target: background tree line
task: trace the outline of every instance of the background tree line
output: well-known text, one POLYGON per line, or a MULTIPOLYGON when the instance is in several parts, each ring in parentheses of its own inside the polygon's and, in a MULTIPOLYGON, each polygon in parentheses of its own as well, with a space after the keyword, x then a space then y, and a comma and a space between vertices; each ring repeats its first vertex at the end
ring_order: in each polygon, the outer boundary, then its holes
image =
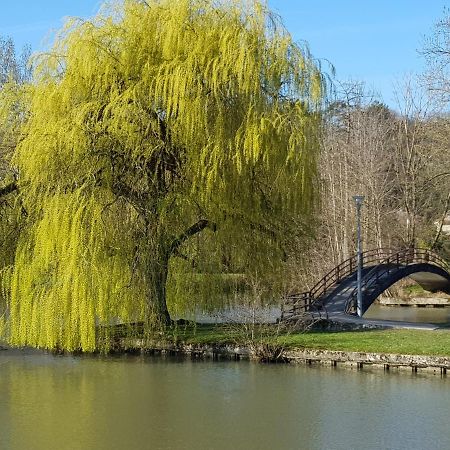
POLYGON ((448 259, 450 255, 450 239, 441 229, 449 211, 450 171, 450 121, 445 113, 431 109, 434 105, 420 98, 417 90, 410 84, 405 85, 400 111, 395 112, 371 97, 360 83, 339 85, 336 100, 332 102, 326 113, 323 143, 319 167, 322 184, 320 211, 317 226, 318 233, 306 266, 310 268, 313 279, 324 270, 323 261, 329 269, 351 256, 356 251, 355 232, 355 208, 352 196, 360 193, 365 196, 362 229, 365 249, 423 247, 433 249, 448 259))
POLYGON ((446 259, 450 260, 450 236, 443 232, 443 226, 450 219, 450 118, 449 114, 450 72, 450 16, 446 10, 445 17, 436 24, 434 33, 425 43, 421 53, 427 62, 427 71, 417 78, 405 78, 396 89, 397 107, 395 111, 384 104, 359 81, 337 83, 324 114, 321 153, 319 161, 320 187, 321 194, 315 228, 316 233, 307 250, 300 248, 290 262, 288 273, 291 290, 310 288, 325 273, 356 252, 356 212, 352 196, 359 194, 366 196, 362 212, 362 236, 365 249, 422 247, 432 249, 446 259))

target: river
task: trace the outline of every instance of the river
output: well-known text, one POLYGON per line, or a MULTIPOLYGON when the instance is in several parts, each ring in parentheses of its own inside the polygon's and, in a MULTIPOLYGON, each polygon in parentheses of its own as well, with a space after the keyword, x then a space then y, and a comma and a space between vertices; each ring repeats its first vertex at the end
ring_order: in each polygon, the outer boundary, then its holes
POLYGON ((31 351, 6 350, 0 352, 0 450, 60 450, 169 449, 216 450, 351 449, 450 449, 449 407, 450 403, 450 378, 417 374, 288 365, 265 365, 249 362, 224 362, 198 361, 124 355, 119 357, 59 356, 31 351))
MULTIPOLYGON (((433 307, 435 308, 413 307, 385 306, 373 303, 363 316, 367 319, 375 319, 424 323, 434 323, 443 326, 450 327, 450 307, 433 307)), ((214 315, 198 313, 192 319, 198 322, 203 323, 240 322, 251 322, 254 318, 253 313, 250 309, 246 309, 242 307, 238 308, 234 307, 220 312, 214 315)), ((274 322, 281 316, 281 309, 278 307, 267 307, 259 310, 256 314, 256 321, 261 322, 274 322)))
POLYGON ((411 307, 383 306, 384 305, 373 304, 364 315, 364 318, 371 319, 378 319, 400 321, 423 323, 433 323, 441 325, 450 326, 450 307, 433 308, 411 307))

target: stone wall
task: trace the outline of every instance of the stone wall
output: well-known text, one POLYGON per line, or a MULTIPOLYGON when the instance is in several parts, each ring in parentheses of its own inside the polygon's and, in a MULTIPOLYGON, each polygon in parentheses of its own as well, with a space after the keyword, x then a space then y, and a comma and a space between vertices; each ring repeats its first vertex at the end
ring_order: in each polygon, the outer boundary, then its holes
MULTIPOLYGON (((296 364, 321 365, 335 366, 362 369, 370 368, 388 370, 400 370, 412 372, 425 371, 445 375, 450 371, 450 356, 409 355, 362 352, 338 351, 310 349, 292 349, 284 351, 279 361, 296 364)), ((193 358, 224 359, 231 359, 235 360, 246 359, 256 360, 261 359, 255 353, 255 349, 247 346, 227 344, 167 344, 141 350, 147 353, 160 355, 186 355, 193 358)))

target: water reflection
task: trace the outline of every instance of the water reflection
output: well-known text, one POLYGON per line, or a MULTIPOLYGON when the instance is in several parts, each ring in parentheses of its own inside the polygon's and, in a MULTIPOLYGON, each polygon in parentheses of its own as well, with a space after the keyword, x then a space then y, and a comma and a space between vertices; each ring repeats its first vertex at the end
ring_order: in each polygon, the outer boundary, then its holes
POLYGON ((374 448, 417 449, 450 448, 450 431, 448 427, 449 382, 447 378, 392 374, 297 366, 277 366, 238 362, 202 362, 165 360, 160 358, 122 357, 117 358, 57 357, 35 353, 0 351, 0 448, 9 450, 114 449, 323 449, 374 448))

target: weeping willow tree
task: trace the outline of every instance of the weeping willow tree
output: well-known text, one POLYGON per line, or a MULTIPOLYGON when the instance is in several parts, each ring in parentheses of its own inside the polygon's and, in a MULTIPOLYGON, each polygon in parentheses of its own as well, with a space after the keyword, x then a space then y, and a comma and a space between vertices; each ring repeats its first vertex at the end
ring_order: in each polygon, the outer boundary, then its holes
MULTIPOLYGON (((11 162, 11 158, 20 136, 20 128, 26 119, 27 113, 26 105, 28 90, 27 86, 31 76, 31 71, 28 61, 30 54, 29 48, 25 47, 21 54, 19 55, 11 38, 4 38, 0 37, 0 279, 4 271, 8 272, 14 260, 18 237, 20 233, 23 210, 17 198, 17 187, 16 180, 17 172, 11 162)), ((7 306, 8 295, 0 290, 0 338, 1 338, 7 312, 7 306)))
POLYGON ((186 299, 182 297, 183 281, 200 284, 220 272, 264 271, 285 254, 293 223, 307 229, 315 204, 316 159, 321 106, 325 92, 324 74, 306 49, 297 45, 275 15, 260 1, 163 0, 129 1, 109 4, 92 21, 71 20, 59 36, 51 51, 37 59, 28 118, 13 160, 20 176, 17 184, 26 217, 13 264, 4 277, 9 297, 8 332, 12 344, 91 351, 97 347, 100 325, 141 321, 147 324, 167 324, 186 299))

